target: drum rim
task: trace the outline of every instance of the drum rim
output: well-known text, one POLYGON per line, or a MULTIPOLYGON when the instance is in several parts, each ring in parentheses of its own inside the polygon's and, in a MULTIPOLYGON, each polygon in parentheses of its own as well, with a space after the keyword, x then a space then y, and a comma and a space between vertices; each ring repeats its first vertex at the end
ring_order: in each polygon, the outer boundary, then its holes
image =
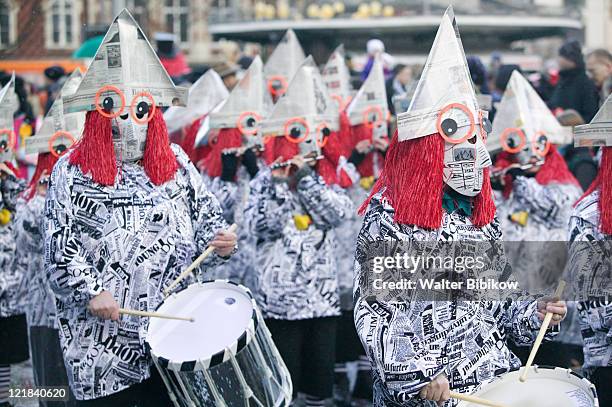
MULTIPOLYGON (((228 284, 239 288, 243 290, 250 300, 253 308, 251 318, 247 327, 241 335, 224 349, 205 358, 187 361, 174 361, 154 354, 147 340, 145 342, 147 352, 158 362, 161 367, 177 372, 188 372, 205 370, 226 362, 231 356, 235 356, 243 349, 248 346, 255 335, 259 324, 258 306, 250 290, 246 287, 240 284, 224 279, 217 279, 213 280, 207 280, 190 284, 186 289, 194 285, 201 286, 205 286, 211 284, 228 284)), ((163 300, 155 309, 156 311, 164 304, 163 300)))
MULTIPOLYGON (((598 397, 596 391, 595 385, 592 383, 585 377, 575 372, 570 369, 556 366, 544 365, 531 365, 530 370, 537 374, 537 370, 541 369, 546 370, 557 370, 562 372, 567 373, 586 383, 591 391, 591 395, 593 396, 594 402, 593 407, 599 407, 598 397)), ((494 378, 494 379, 486 384, 492 384, 500 380, 501 380, 502 376, 513 373, 519 372, 525 366, 521 366, 518 370, 512 370, 494 378)), ((482 396, 481 392, 484 390, 482 387, 477 391, 471 394, 475 396, 482 396)), ((461 406, 468 405, 469 403, 462 402, 458 404, 461 406)))

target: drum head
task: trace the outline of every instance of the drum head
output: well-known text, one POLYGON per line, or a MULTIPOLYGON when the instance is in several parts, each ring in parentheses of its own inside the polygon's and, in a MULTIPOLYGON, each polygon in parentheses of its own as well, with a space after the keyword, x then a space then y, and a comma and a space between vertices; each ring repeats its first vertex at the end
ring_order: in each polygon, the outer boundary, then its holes
POLYGON ((147 335, 147 341, 154 355, 176 362, 206 360, 215 354, 231 346, 248 328, 253 318, 254 304, 250 295, 244 288, 222 281, 213 281, 204 283, 193 284, 181 292, 171 295, 162 303, 157 312, 171 315, 196 318, 194 322, 181 321, 155 318, 151 318, 147 335))
MULTIPOLYGON (((507 407, 593 407, 598 405, 593 385, 587 380, 571 372, 567 369, 548 367, 537 367, 533 366, 530 370, 525 382, 520 382, 519 377, 522 370, 508 373, 485 385, 473 395, 487 400, 497 402, 507 407)), ((465 402, 460 402, 457 407, 483 407, 481 405, 465 402)))

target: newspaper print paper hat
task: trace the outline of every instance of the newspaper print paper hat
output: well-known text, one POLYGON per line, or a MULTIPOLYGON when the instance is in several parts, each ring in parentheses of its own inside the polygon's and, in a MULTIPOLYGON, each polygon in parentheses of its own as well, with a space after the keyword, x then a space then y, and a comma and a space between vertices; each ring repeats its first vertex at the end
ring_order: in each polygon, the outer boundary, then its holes
POLYGON ((80 69, 76 68, 65 82, 61 90, 61 96, 56 99, 44 119, 40 128, 34 136, 26 139, 25 146, 26 154, 45 153, 49 152, 55 156, 58 157, 67 150, 81 137, 85 121, 85 112, 77 112, 64 114, 63 107, 63 97, 74 93, 83 79, 83 75, 80 69))
POLYGON ((516 153, 529 146, 536 155, 543 156, 547 153, 551 143, 558 144, 566 144, 571 142, 572 136, 571 128, 562 126, 527 80, 519 71, 515 70, 511 76, 508 85, 498 106, 492 132, 487 140, 487 149, 491 152, 496 152, 502 149, 511 153, 516 153))
POLYGON ((398 141, 404 141, 438 133, 447 141, 453 143, 459 143, 464 138, 471 137, 477 126, 482 127, 490 125, 483 120, 489 116, 479 109, 479 104, 476 97, 459 33, 456 23, 452 6, 449 6, 443 17, 414 95, 407 111, 398 115, 398 141))
POLYGON ((248 136, 254 136, 259 133, 259 129, 262 119, 265 115, 265 87, 263 75, 263 65, 259 56, 256 56, 243 77, 231 92, 220 108, 210 114, 210 128, 238 128, 243 135, 248 136))
POLYGON ((15 73, 13 72, 10 80, 0 91, 0 162, 3 162, 11 160, 16 147, 16 135, 14 131, 14 112, 19 108, 19 104, 15 90, 15 73))
POLYGON ((578 147, 612 146, 612 95, 609 96, 589 124, 576 126, 574 129, 574 134, 575 146, 578 147))
MULTIPOLYGON (((130 113, 137 122, 135 112, 146 108, 167 107, 175 105, 186 106, 188 93, 186 88, 176 87, 142 31, 127 9, 124 9, 114 20, 105 36, 78 89, 74 94, 66 97, 63 102, 65 113, 96 110, 105 117, 116 117, 120 115, 130 113)), ((149 119, 153 117, 153 112, 149 112, 149 119)))
POLYGON ((377 57, 374 62, 368 76, 357 93, 352 100, 347 108, 347 112, 351 126, 362 124, 367 124, 375 128, 385 124, 389 115, 383 66, 381 58, 377 57))
POLYGON ((289 29, 285 34, 268 59, 263 69, 268 90, 272 96, 278 97, 286 92, 289 82, 306 57, 302 48, 293 30, 289 29))
POLYGON ((313 60, 312 56, 309 56, 300 67, 291 81, 285 94, 277 101, 269 115, 262 123, 262 135, 267 136, 285 136, 290 142, 299 143, 303 154, 314 151, 318 152, 325 145, 327 136, 333 131, 337 131, 339 127, 339 115, 337 104, 331 99, 318 69, 313 60))
POLYGON ((186 107, 176 106, 169 107, 164 114, 164 118, 166 122, 169 133, 172 133, 190 125, 196 120, 210 112, 228 97, 229 93, 220 76, 212 69, 208 69, 196 82, 192 84, 188 91, 188 102, 186 107))
POLYGON ((343 110, 350 100, 352 93, 350 81, 350 73, 345 61, 345 56, 344 45, 340 44, 332 53, 323 69, 322 74, 323 80, 331 97, 338 102, 340 110, 343 110))

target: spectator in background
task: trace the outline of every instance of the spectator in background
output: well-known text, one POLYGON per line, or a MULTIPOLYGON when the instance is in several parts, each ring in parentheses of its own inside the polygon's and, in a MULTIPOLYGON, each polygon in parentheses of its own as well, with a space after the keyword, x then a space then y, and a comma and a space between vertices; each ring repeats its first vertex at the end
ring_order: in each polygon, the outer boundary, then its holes
POLYGON ((50 66, 44 70, 45 82, 44 100, 41 104, 44 108, 44 115, 46 115, 50 109, 53 103, 58 96, 61 89, 66 79, 66 73, 63 67, 59 66, 50 66))
POLYGON ((374 62, 375 58, 380 55, 383 59, 383 63, 385 78, 388 78, 391 74, 391 68, 388 63, 392 60, 391 56, 385 53, 385 48, 384 44, 381 40, 377 39, 370 39, 367 43, 366 48, 368 59, 361 73, 361 81, 363 82, 367 78, 372 67, 374 62))
MULTIPOLYGON (((400 98, 404 98, 404 102, 410 103, 409 102, 406 97, 414 84, 412 67, 401 64, 397 64, 393 71, 393 76, 386 81, 386 93, 388 101, 388 104, 391 114, 396 115, 396 110, 393 101, 394 97, 400 98)), ((400 113, 407 110, 408 106, 402 106, 400 113)))
POLYGON ((238 82, 237 74, 239 70, 239 66, 234 64, 230 62, 219 62, 212 67, 222 79, 228 91, 231 91, 238 82))
POLYGON ((175 42, 175 34, 159 32, 154 34, 154 39, 156 43, 157 50, 156 51, 160 61, 175 83, 179 83, 182 82, 184 76, 189 74, 191 70, 187 63, 184 53, 180 49, 175 42))
POLYGON ((612 54, 608 51, 604 49, 596 49, 587 56, 586 65, 587 72, 594 82, 599 91, 600 103, 603 103, 612 92, 612 54))
POLYGON ((486 68, 479 57, 475 56, 467 56, 468 67, 470 72, 471 78, 473 82, 476 87, 477 93, 484 94, 490 94, 490 92, 487 81, 487 72, 486 68))
POLYGON ((557 114, 561 111, 567 109, 573 109, 577 111, 586 123, 590 122, 597 111, 599 106, 598 102, 599 98, 594 83, 587 77, 585 69, 585 65, 580 43, 575 40, 571 40, 563 44, 559 51, 559 55, 558 60, 560 72, 559 73, 559 81, 548 103, 549 107, 557 114))
MULTIPOLYGON (((593 149, 586 147, 575 147, 573 143, 559 148, 559 152, 564 156, 569 169, 579 182, 585 192, 597 176, 598 170, 598 166, 594 158, 593 149)), ((561 125, 566 126, 575 126, 585 124, 583 118, 574 109, 567 109, 558 115, 557 118, 561 125)))

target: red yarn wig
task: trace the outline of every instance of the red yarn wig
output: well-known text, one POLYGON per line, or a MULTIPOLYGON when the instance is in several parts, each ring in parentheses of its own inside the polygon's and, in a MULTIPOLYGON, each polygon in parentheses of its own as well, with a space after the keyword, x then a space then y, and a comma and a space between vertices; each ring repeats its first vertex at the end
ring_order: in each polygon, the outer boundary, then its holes
POLYGON ((52 171, 53 167, 57 161, 57 157, 49 152, 41 153, 38 155, 36 168, 32 178, 29 183, 27 188, 24 192, 24 197, 28 202, 36 195, 38 184, 43 174, 50 176, 52 171))
MULTIPOLYGON (((69 158, 69 163, 78 166, 84 174, 89 173, 94 181, 102 185, 113 186, 117 175, 117 165, 112 138, 111 119, 103 116, 98 111, 89 111, 86 116, 85 126, 82 138, 77 144, 69 158)), ((151 181, 157 185, 161 185, 173 178, 179 166, 170 145, 167 128, 161 111, 158 107, 154 112, 148 124, 147 136, 144 154, 141 161, 145 172, 151 181)))
MULTIPOLYGON (((384 189, 384 196, 395 210, 394 220, 401 224, 414 225, 427 229, 438 229, 441 225, 443 215, 442 202, 444 187, 443 175, 444 161, 444 141, 438 133, 402 142, 398 142, 396 131, 388 150, 384 168, 370 195, 358 210, 362 215, 367 208, 371 199, 375 194, 384 189)), ((481 227, 488 224, 493 220, 496 210, 493 199, 488 168, 484 170, 482 190, 475 198, 473 202, 472 223, 476 226, 481 227)))
MULTIPOLYGON (((549 150, 545 157, 544 163, 536 174, 535 178, 538 183, 542 185, 547 185, 551 183, 570 184, 580 186, 579 182, 570 171, 564 159, 559 153, 555 145, 551 145, 549 150)), ((495 167, 500 168, 504 168, 516 162, 513 155, 504 151, 499 154, 496 160, 495 167)), ((503 192, 505 198, 509 198, 513 186, 512 179, 508 174, 506 180, 503 192)))
MULTIPOLYGON (((363 177, 368 177, 375 176, 374 169, 374 156, 378 155, 378 161, 384 164, 384 156, 379 151, 375 150, 367 154, 361 163, 357 167, 359 174, 363 177)), ((372 128, 364 124, 351 127, 351 140, 352 138, 351 152, 357 143, 363 140, 370 140, 372 143, 373 132, 372 128)))
POLYGON ((607 235, 612 235, 612 147, 603 147, 601 162, 598 174, 595 179, 584 194, 578 201, 579 202, 585 197, 589 195, 596 190, 599 190, 599 199, 598 206, 600 217, 600 225, 599 225, 601 232, 607 235))

